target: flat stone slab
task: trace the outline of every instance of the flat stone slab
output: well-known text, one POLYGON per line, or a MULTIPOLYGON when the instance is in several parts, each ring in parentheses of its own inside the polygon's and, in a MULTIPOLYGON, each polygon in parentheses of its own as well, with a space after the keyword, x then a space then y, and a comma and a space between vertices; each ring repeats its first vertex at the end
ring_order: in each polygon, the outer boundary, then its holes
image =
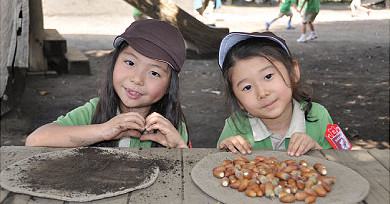
MULTIPOLYGON (((340 203, 357 203, 365 198, 368 194, 370 186, 367 180, 361 176, 355 171, 345 166, 338 163, 310 156, 302 156, 298 158, 288 156, 285 152, 271 151, 263 151, 260 156, 271 157, 276 157, 280 161, 291 159, 295 159, 298 161, 305 160, 310 164, 320 163, 326 166, 328 172, 328 176, 332 176, 336 178, 336 183, 332 186, 332 190, 328 193, 326 197, 318 197, 315 203, 317 204, 340 203)), ((221 180, 213 176, 212 171, 214 167, 221 165, 223 160, 228 159, 234 160, 238 155, 223 152, 210 155, 205 157, 194 166, 191 173, 192 179, 205 193, 219 201, 229 204, 238 203, 243 204, 258 201, 265 204, 272 204, 281 203, 278 199, 272 200, 264 196, 260 198, 257 197, 253 198, 246 196, 244 192, 240 192, 235 189, 221 186, 221 180)), ((253 154, 249 156, 239 155, 245 157, 250 160, 259 155, 253 154)))
POLYGON ((84 202, 121 195, 139 189, 145 188, 153 184, 157 178, 159 173, 159 167, 153 162, 132 152, 109 148, 74 148, 66 150, 57 151, 39 154, 15 163, 3 170, 0 175, 1 186, 5 189, 13 192, 26 194, 39 197, 70 201, 84 202))

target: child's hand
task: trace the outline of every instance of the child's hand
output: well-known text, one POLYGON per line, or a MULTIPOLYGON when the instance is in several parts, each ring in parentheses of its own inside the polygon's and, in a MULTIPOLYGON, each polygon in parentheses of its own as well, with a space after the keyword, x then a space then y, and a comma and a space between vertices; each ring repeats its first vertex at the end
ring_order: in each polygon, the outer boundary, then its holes
POLYGON ((151 114, 146 118, 146 120, 145 127, 146 131, 158 130, 157 133, 153 134, 145 134, 140 137, 140 140, 151 140, 159 143, 164 146, 169 147, 188 148, 183 139, 177 130, 168 119, 167 119, 161 115, 155 112, 151 114))
POLYGON ((249 141, 245 140, 244 139, 242 136, 238 135, 236 136, 232 136, 225 139, 221 142, 220 143, 219 148, 222 149, 228 149, 233 153, 235 154, 239 152, 238 151, 242 154, 251 154, 251 145, 249 141))
POLYGON ((127 136, 140 137, 141 135, 140 131, 142 132, 145 128, 144 129, 145 120, 139 113, 133 112, 128 112, 130 113, 126 113, 120 114, 114 117, 102 125, 104 125, 103 132, 102 130, 104 140, 109 140, 118 139, 122 137, 127 136))
POLYGON ((287 151, 287 154, 291 156, 300 156, 304 154, 310 150, 317 149, 322 149, 322 147, 308 135, 305 133, 295 133, 291 136, 289 144, 287 151))

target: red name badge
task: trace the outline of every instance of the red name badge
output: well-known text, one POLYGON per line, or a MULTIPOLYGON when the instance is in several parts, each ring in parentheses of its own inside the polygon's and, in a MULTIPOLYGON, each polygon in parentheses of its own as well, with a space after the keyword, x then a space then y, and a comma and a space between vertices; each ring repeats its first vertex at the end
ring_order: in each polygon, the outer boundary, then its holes
POLYGON ((327 127, 325 135, 326 138, 334 149, 346 149, 350 150, 352 147, 350 143, 342 131, 340 127, 336 124, 328 124, 327 127))

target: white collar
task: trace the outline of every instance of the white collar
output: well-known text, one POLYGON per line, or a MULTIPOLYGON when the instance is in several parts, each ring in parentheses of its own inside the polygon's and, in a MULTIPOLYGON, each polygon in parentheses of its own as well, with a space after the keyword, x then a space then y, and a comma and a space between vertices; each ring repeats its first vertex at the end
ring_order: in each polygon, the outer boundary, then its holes
MULTIPOLYGON (((300 103, 293 99, 293 113, 289 127, 284 138, 290 138, 293 133, 298 132, 306 132, 306 124, 304 112, 301 107, 300 103)), ((249 116, 249 121, 252 128, 253 136, 254 137, 254 141, 260 141, 265 139, 275 133, 270 132, 263 122, 262 122, 260 118, 251 116, 249 116)))

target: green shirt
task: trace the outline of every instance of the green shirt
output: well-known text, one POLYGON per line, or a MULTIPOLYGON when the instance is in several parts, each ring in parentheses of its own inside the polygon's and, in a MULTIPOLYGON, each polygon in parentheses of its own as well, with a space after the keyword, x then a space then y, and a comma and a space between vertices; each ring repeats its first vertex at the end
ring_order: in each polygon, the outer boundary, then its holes
MULTIPOLYGON (((273 149, 270 137, 260 141, 254 141, 253 133, 248 117, 242 114, 239 114, 236 120, 236 126, 233 122, 232 117, 226 119, 224 128, 221 134, 217 144, 217 148, 219 148, 219 143, 223 140, 231 136, 241 135, 244 139, 249 141, 252 145, 252 149, 273 149)), ((308 115, 309 119, 313 121, 316 120, 318 121, 312 122, 306 121, 306 133, 314 139, 322 148, 326 149, 330 149, 332 148, 330 144, 325 137, 326 128, 328 124, 334 124, 327 110, 321 105, 317 103, 312 103, 312 107, 308 115)), ((288 149, 289 138, 285 138, 285 149, 288 149)), ((306 103, 301 103, 301 106, 304 107, 306 103)))
MULTIPOLYGON (((64 116, 60 116, 55 122, 63 126, 72 126, 91 125, 93 116, 94 116, 99 99, 97 98, 93 98, 88 102, 84 105, 77 108, 69 112, 64 116)), ((140 141, 139 138, 133 137, 131 139, 131 147, 151 147, 152 141, 147 140, 143 141, 140 141)), ((178 130, 178 131, 186 143, 188 142, 188 135, 187 131, 186 126, 183 122, 178 130)))
POLYGON ((143 14, 141 11, 134 7, 133 10, 133 16, 142 16, 143 14))
MULTIPOLYGON (((307 0, 302 10, 303 11, 310 13, 319 13, 320 7, 320 0, 307 0)), ((299 3, 298 9, 300 9, 301 8, 304 1, 305 0, 300 0, 299 3)))
POLYGON ((290 11, 291 4, 296 4, 296 0, 285 0, 281 6, 280 9, 280 13, 289 13, 290 11))

